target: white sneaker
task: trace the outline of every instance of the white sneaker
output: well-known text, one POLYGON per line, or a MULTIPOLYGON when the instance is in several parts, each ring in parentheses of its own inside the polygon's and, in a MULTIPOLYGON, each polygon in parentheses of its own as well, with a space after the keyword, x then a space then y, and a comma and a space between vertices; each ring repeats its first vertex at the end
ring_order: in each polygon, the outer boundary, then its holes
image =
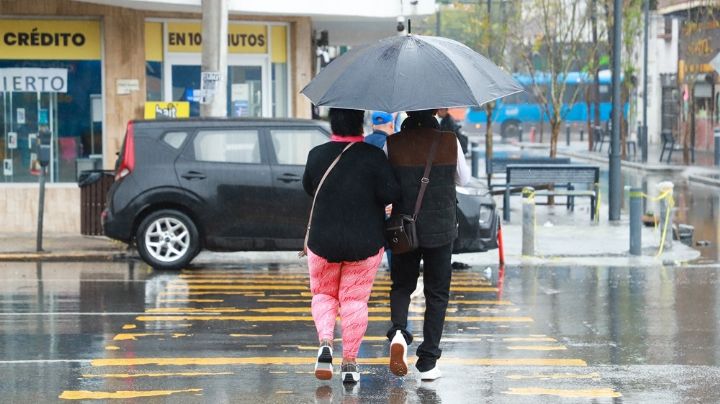
POLYGON ((420 373, 420 379, 423 381, 432 381, 442 377, 442 374, 437 365, 435 367, 430 370, 423 372, 420 373))
POLYGON ((401 331, 398 330, 392 340, 390 346, 390 362, 389 366, 392 373, 398 376, 402 376, 406 375, 408 371, 407 352, 407 344, 401 331))
POLYGON ((332 348, 328 345, 324 344, 319 347, 314 372, 317 379, 323 380, 327 380, 331 379, 333 374, 332 355, 332 348))
POLYGON ((341 378, 343 383, 358 383, 360 380, 360 374, 358 366, 356 363, 350 363, 346 364, 341 364, 341 378))

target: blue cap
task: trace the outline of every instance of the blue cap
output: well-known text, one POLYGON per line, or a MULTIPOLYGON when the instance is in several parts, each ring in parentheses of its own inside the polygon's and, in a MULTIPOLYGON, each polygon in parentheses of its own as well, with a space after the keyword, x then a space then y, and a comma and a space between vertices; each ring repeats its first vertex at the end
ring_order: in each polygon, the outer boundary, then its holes
POLYGON ((391 114, 386 112, 380 111, 376 111, 371 114, 372 122, 375 125, 380 125, 388 123, 393 121, 393 118, 391 114))

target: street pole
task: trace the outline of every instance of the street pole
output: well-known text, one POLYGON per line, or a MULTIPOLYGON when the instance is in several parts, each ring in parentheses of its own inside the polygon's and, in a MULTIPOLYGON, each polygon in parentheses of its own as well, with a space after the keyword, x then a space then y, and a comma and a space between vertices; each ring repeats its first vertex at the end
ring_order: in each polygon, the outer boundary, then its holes
POLYGON ((620 130, 623 117, 623 113, 621 101, 621 77, 622 25, 622 0, 614 0, 613 39, 612 91, 612 127, 611 150, 609 161, 609 221, 620 221, 621 193, 622 189, 621 178, 620 143, 620 130))
POLYGON ((638 188, 631 188, 629 194, 629 201, 630 219, 629 228, 630 232, 629 249, 631 255, 635 255, 637 256, 642 254, 642 210, 643 198, 642 189, 638 188))
POLYGON ((647 163, 648 157, 648 134, 647 113, 648 99, 647 95, 648 89, 648 53, 649 41, 648 37, 649 27, 649 0, 644 0, 644 36, 643 71, 643 121, 642 132, 639 137, 641 143, 642 161, 643 163, 647 163))
POLYGON ((202 117, 227 117, 227 42, 228 20, 228 6, 226 0, 202 0, 202 65, 201 88, 205 92, 202 96, 203 100, 200 113, 202 117))
POLYGON ((43 252, 43 228, 44 214, 46 174, 46 166, 41 164, 41 171, 39 181, 39 190, 38 213, 37 225, 36 242, 36 252, 43 252))
POLYGON ((438 3, 436 6, 437 7, 436 16, 436 36, 441 36, 441 4, 438 3))
MULTIPOLYGON (((494 102, 490 102, 485 105, 486 111, 486 115, 485 160, 486 173, 489 177, 490 173, 491 162, 493 157, 493 146, 492 123, 492 117, 494 106, 494 102)), ((487 53, 488 59, 492 60, 491 49, 491 31, 490 27, 491 21, 491 0, 487 0, 486 32, 485 32, 487 43, 487 53)))

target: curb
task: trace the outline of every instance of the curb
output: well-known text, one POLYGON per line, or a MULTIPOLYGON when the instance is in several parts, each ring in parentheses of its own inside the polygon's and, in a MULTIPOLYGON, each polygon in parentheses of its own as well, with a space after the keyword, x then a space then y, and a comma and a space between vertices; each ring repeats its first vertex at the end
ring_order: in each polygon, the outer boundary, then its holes
POLYGON ((43 252, 16 252, 0 253, 0 262, 53 262, 64 261, 73 262, 96 261, 116 261, 125 260, 135 257, 127 252, 87 251, 75 251, 59 252, 45 251, 43 252))
POLYGON ((720 187, 720 180, 714 179, 713 178, 701 175, 689 175, 688 180, 689 178, 689 181, 711 186, 720 187))
MULTIPOLYGON (((624 160, 620 162, 622 167, 630 168, 644 171, 657 172, 681 172, 685 170, 686 166, 676 166, 654 165, 625 161, 624 160)), ((574 158, 588 160, 605 163, 609 163, 609 159, 598 156, 581 154, 568 151, 558 150, 558 155, 563 155, 574 158)))

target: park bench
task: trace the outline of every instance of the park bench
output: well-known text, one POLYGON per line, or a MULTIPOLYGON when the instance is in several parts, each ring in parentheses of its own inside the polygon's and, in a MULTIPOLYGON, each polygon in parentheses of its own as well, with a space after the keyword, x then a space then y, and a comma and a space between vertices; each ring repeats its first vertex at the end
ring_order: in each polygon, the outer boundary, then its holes
POLYGON ((606 142, 610 146, 611 139, 611 135, 610 130, 602 128, 601 126, 592 126, 593 146, 593 151, 597 151, 602 152, 602 147, 606 142))
POLYGON ((568 209, 574 210, 574 197, 589 197, 591 202, 590 217, 594 221, 599 191, 599 167, 591 165, 557 164, 543 164, 539 165, 525 164, 511 164, 506 167, 506 185, 504 193, 503 220, 510 221, 510 196, 521 192, 524 187, 536 187, 536 196, 567 196, 566 204, 568 209), (576 189, 576 185, 584 185, 586 189, 576 189))
POLYGON ((675 138, 670 130, 664 130, 661 132, 662 144, 662 148, 660 157, 658 161, 662 162, 664 155, 666 151, 668 152, 667 159, 666 163, 670 163, 673 151, 680 150, 680 148, 676 146, 675 138))
POLYGON ((526 157, 522 158, 493 158, 490 163, 489 170, 487 170, 487 180, 488 188, 491 192, 496 187, 506 187, 506 181, 500 182, 493 182, 493 174, 506 174, 506 167, 511 164, 530 164, 534 165, 549 164, 570 164, 571 162, 570 158, 563 157, 561 158, 539 157, 526 157))

